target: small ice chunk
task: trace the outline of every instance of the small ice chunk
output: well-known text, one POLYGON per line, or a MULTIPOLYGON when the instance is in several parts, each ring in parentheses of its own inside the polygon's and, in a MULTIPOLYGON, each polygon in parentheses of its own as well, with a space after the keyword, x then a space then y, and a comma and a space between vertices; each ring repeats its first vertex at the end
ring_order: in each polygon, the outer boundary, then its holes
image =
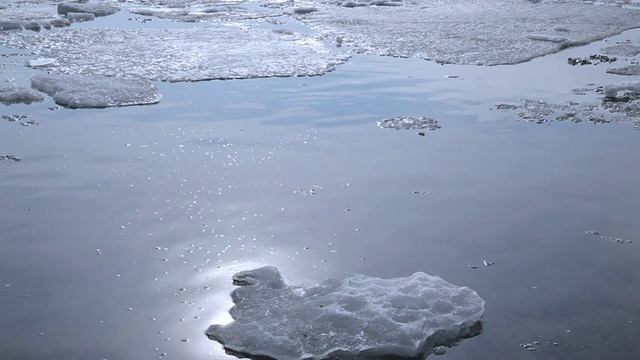
POLYGON ((287 285, 276 267, 269 266, 236 274, 233 278, 236 285, 242 285, 231 293, 234 305, 230 312, 235 321, 226 325, 211 325, 206 332, 208 337, 221 343, 228 350, 241 356, 268 357, 280 360, 338 358, 342 359, 379 358, 421 358, 435 352, 439 346, 453 346, 464 339, 479 335, 482 331, 482 317, 485 302, 471 289, 450 284, 438 277, 419 272, 407 277, 383 279, 357 274, 348 274, 331 278, 311 287, 287 285))
POLYGON ((22 103, 29 104, 33 102, 40 102, 44 100, 44 99, 41 95, 34 91, 9 81, 0 81, 0 103, 7 105, 22 103))
POLYGON ((318 11, 319 10, 315 7, 297 7, 292 11, 296 14, 307 14, 318 11))
POLYGON ((34 68, 39 68, 57 66, 58 64, 56 59, 52 58, 36 58, 38 59, 33 59, 28 61, 28 66, 34 68))
POLYGON ((159 102, 160 98, 157 87, 149 80, 141 78, 126 78, 108 77, 93 75, 78 75, 74 74, 56 75, 35 75, 31 80, 32 87, 51 96, 57 104, 74 108, 100 108, 107 107, 151 104, 159 102))
POLYGON ((347 1, 342 4, 343 7, 353 8, 354 7, 364 7, 369 5, 370 4, 363 2, 347 1))
POLYGON ((0 19, 0 30, 18 30, 22 29, 22 21, 12 20, 0 19))
POLYGON ((602 52, 607 54, 623 56, 632 57, 640 55, 640 46, 627 44, 618 44, 620 45, 615 45, 607 47, 601 49, 602 52))
POLYGON ((557 36, 541 34, 533 34, 526 36, 530 39, 533 40, 542 41, 546 41, 556 43, 568 43, 569 41, 570 40, 566 37, 562 36, 557 36))
POLYGON ((58 28, 70 26, 71 23, 69 19, 61 18, 57 18, 59 19, 54 19, 50 21, 49 22, 50 26, 56 27, 58 28))
POLYGON ((640 75, 640 65, 630 65, 624 67, 607 69, 607 73, 615 74, 617 75, 632 76, 636 76, 640 75))
POLYGON ((96 15, 92 13, 86 13, 69 12, 66 16, 69 21, 74 22, 92 21, 95 20, 96 15))
POLYGON ((84 3, 60 3, 57 7, 57 12, 62 15, 66 15, 70 13, 89 13, 93 14, 97 17, 111 15, 119 11, 118 7, 108 4, 84 3))
POLYGON ((36 31, 40 31, 42 26, 41 25, 38 21, 28 21, 23 24, 24 29, 29 30, 36 31))
POLYGON ((424 117, 420 117, 416 118, 412 117, 399 116, 395 117, 387 118, 378 123, 380 127, 389 129, 402 130, 422 129, 435 130, 441 128, 437 120, 430 118, 424 117))
POLYGON ((605 97, 616 97, 619 91, 629 91, 640 92, 640 81, 625 81, 627 82, 614 83, 610 83, 604 86, 603 93, 605 97))

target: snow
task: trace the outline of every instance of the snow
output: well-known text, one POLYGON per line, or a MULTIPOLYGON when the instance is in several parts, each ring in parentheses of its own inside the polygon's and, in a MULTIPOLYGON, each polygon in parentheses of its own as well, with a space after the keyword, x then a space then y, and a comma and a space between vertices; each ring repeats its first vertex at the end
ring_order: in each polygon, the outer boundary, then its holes
POLYGON ((506 0, 436 0, 432 1, 408 0, 396 3, 402 6, 355 6, 355 2, 340 3, 333 0, 324 0, 320 11, 297 17, 300 21, 318 30, 323 38, 328 40, 343 37, 343 47, 351 47, 353 52, 400 57, 416 57, 446 63, 482 65, 514 64, 559 51, 566 47, 588 43, 638 26, 640 22, 640 11, 612 6, 598 6, 579 1, 537 2, 506 0), (559 27, 563 32, 563 36, 558 36, 559 27))
POLYGON ((610 83, 604 86, 603 91, 604 96, 609 98, 616 97, 618 92, 623 91, 627 91, 640 92, 640 81, 624 81, 626 82, 614 83, 610 83))
POLYGON ((140 105, 157 103, 160 99, 157 87, 150 80, 138 78, 114 78, 98 76, 70 74, 54 75, 36 75, 31 80, 32 87, 51 96, 56 103, 73 108, 98 108, 118 106, 140 105))
POLYGON ((419 272, 407 277, 383 279, 357 274, 350 274, 334 277, 314 286, 288 285, 276 267, 268 266, 234 275, 234 284, 241 286, 231 293, 234 305, 230 312, 235 321, 226 325, 211 325, 206 333, 208 337, 219 342, 230 352, 256 357, 265 356, 280 360, 338 358, 342 359, 399 357, 416 358, 427 356, 438 346, 450 346, 481 333, 484 302, 472 289, 451 284, 438 277, 419 272))
POLYGON ((21 86, 16 84, 11 81, 7 80, 0 80, 0 103, 7 105, 22 103, 29 104, 33 102, 39 102, 45 99, 39 94, 30 89, 21 86))
POLYGON ((256 28, 245 29, 232 26, 208 26, 192 29, 141 29, 137 30, 72 28, 55 31, 36 33, 13 33, 0 38, 0 44, 15 48, 36 49, 36 56, 56 59, 60 65, 49 70, 56 72, 119 76, 123 75, 144 77, 152 80, 173 81, 196 81, 201 80, 322 75, 348 60, 348 56, 338 54, 328 49, 320 42, 296 33, 286 33, 256 28))
POLYGON ((112 15, 119 11, 118 7, 109 4, 91 3, 58 3, 57 10, 58 14, 65 15, 69 13, 89 13, 95 15, 96 17, 112 15))

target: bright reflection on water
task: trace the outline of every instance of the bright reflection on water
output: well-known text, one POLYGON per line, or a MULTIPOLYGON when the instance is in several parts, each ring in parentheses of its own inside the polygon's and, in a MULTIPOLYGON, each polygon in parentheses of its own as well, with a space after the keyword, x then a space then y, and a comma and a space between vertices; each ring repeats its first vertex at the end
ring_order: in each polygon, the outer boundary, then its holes
MULTIPOLYGON (((542 125, 515 121, 515 114, 489 110, 497 102, 532 98, 558 102, 569 100, 570 88, 619 79, 604 72, 605 67, 568 67, 565 57, 598 52, 599 43, 519 65, 486 68, 443 66, 422 61, 358 56, 324 77, 159 84, 163 98, 159 105, 101 110, 48 109, 53 103, 1 107, 0 114, 26 114, 40 124, 27 127, 0 120, 0 155, 17 155, 22 161, 0 161, 0 285, 0 309, 0 357, 10 359, 228 359, 219 345, 203 336, 208 325, 229 321, 231 276, 238 271, 273 263, 294 282, 312 283, 346 271, 388 278, 422 271, 474 289, 486 302, 485 333, 447 352, 441 359, 530 359, 532 354, 518 344, 538 342, 534 354, 546 359, 631 358, 640 351, 637 343, 640 288, 640 229, 637 224, 640 135, 630 124, 554 123, 542 125), (380 129, 375 123, 389 116, 435 117, 443 128, 418 136, 417 132, 380 129), (585 230, 634 241, 624 244, 586 234, 585 230)), ((637 38, 637 31, 622 36, 637 38)))

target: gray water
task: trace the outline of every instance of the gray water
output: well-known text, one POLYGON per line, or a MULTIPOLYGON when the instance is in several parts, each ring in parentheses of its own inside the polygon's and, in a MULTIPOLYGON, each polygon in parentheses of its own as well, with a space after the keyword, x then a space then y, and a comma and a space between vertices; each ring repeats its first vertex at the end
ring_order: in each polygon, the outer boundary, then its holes
MULTIPOLYGON (((158 83, 164 98, 153 106, 75 110, 56 107, 49 99, 42 104, 2 106, 0 115, 25 114, 39 124, 25 127, 16 122, 0 121, 0 155, 17 155, 22 161, 0 160, 0 359, 233 359, 203 334, 208 325, 228 321, 232 273, 268 264, 276 265, 293 282, 313 283, 346 271, 386 278, 422 271, 473 289, 486 301, 484 333, 446 352, 440 359, 636 359, 640 354, 638 322, 640 315, 640 252, 639 131, 627 123, 602 124, 559 122, 538 124, 520 121, 515 113, 491 110, 496 102, 535 98, 559 103, 572 99, 569 89, 619 78, 604 72, 607 65, 572 67, 565 63, 568 56, 587 56, 606 45, 600 42, 516 65, 489 67, 439 65, 421 60, 358 55, 326 76, 185 83, 158 83), (378 128, 378 120, 401 115, 436 118, 443 128, 423 134, 378 128), (538 341, 534 352, 518 346, 538 341)), ((638 39, 638 31, 629 31, 613 39, 638 39)))

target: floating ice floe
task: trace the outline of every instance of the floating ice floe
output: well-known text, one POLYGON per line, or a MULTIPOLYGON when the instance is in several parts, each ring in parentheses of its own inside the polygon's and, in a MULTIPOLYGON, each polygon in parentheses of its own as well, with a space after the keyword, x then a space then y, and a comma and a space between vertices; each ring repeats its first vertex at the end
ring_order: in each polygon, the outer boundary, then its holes
POLYGON ((34 68, 40 68, 53 67, 58 65, 58 63, 56 59, 52 58, 38 58, 36 59, 32 59, 27 62, 27 66, 34 68))
POLYGON ((307 359, 423 358, 430 354, 439 346, 453 346, 463 339, 475 336, 482 332, 482 317, 485 302, 471 289, 450 284, 440 278, 419 272, 407 277, 388 279, 373 278, 360 274, 337 276, 311 287, 287 285, 277 268, 269 266, 239 273, 233 276, 234 284, 239 286, 231 295, 234 305, 230 312, 235 321, 226 325, 212 325, 206 332, 208 337, 221 343, 229 352, 244 356, 263 356, 280 360, 307 359))
POLYGON ((58 75, 38 75, 31 78, 32 87, 51 96, 57 104, 74 108, 98 108, 118 106, 143 105, 157 103, 161 97, 156 86, 149 80, 141 78, 116 78, 92 75, 60 74, 58 75))
POLYGON ((233 21, 255 19, 281 15, 281 13, 277 13, 265 11, 251 10, 232 4, 227 4, 219 2, 211 4, 196 3, 187 5, 183 7, 138 7, 130 8, 128 11, 132 13, 144 16, 154 16, 163 19, 185 22, 200 22, 218 20, 233 21))
POLYGON ((44 100, 42 96, 36 92, 32 90, 16 84, 10 81, 6 80, 0 80, 0 103, 7 105, 22 103, 29 104, 33 102, 40 102, 44 100))
POLYGON ((437 120, 431 118, 423 117, 417 117, 419 118, 411 117, 400 116, 396 117, 387 118, 378 123, 380 127, 389 129, 402 130, 420 129, 435 130, 441 128, 437 120))
POLYGON ((438 0, 432 1, 408 0, 393 3, 400 6, 357 6, 328 0, 324 1, 320 11, 297 17, 303 22, 318 30, 324 39, 344 38, 343 46, 351 46, 355 52, 401 57, 417 57, 444 63, 490 65, 519 63, 575 45, 585 44, 638 26, 640 22, 640 10, 588 4, 582 1, 535 2, 507 0, 438 0))
POLYGON ((113 76, 128 75, 144 77, 152 80, 173 81, 188 81, 269 77, 307 76, 322 75, 348 60, 348 56, 338 54, 328 49, 320 42, 296 33, 287 33, 255 28, 244 29, 230 26, 167 30, 157 29, 128 30, 110 29, 67 29, 43 33, 13 33, 0 38, 0 44, 10 47, 33 49, 38 56, 57 59, 59 66, 50 70, 57 72, 95 74, 113 76))
POLYGON ((623 91, 629 91, 640 92, 640 81, 625 81, 627 82, 614 83, 610 83, 604 86, 603 91, 604 96, 611 98, 616 97, 618 92, 623 91))
POLYGON ((112 15, 119 11, 118 7, 110 4, 102 3, 75 3, 58 3, 57 10, 58 14, 67 15, 70 13, 87 13, 92 14, 96 17, 112 15))
POLYGON ((640 65, 630 65, 625 67, 613 68, 607 69, 607 73, 626 76, 635 76, 640 75, 640 65))

